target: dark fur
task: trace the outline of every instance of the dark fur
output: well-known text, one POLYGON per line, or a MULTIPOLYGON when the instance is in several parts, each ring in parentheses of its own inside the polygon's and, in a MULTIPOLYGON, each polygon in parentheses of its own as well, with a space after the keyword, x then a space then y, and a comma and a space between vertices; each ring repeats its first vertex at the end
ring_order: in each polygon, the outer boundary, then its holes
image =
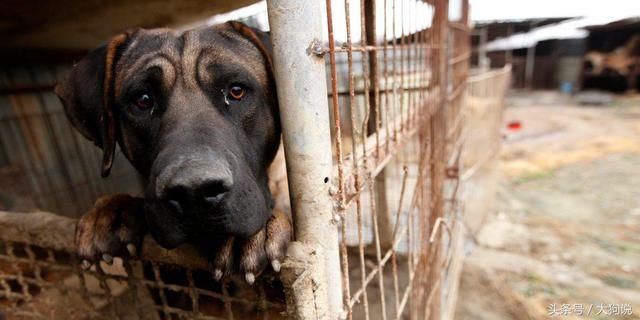
MULTIPOLYGON (((267 171, 279 147, 280 131, 276 92, 271 67, 269 38, 267 34, 251 29, 240 23, 232 22, 223 25, 177 33, 169 29, 134 30, 115 36, 108 44, 93 51, 75 66, 67 79, 56 88, 69 118, 77 129, 104 151, 103 174, 109 173, 116 141, 129 161, 147 180, 144 201, 118 198, 114 203, 121 207, 126 203, 143 208, 145 218, 118 217, 147 226, 136 227, 136 231, 149 230, 158 243, 167 248, 173 248, 183 243, 190 243, 209 251, 224 251, 224 245, 235 238, 237 247, 255 246, 256 241, 264 242, 268 221, 272 217, 273 201, 269 190, 267 171), (153 111, 136 109, 135 100, 142 91, 151 93, 155 102, 153 111), (239 101, 224 98, 233 84, 246 88, 246 95, 239 101)), ((83 231, 81 224, 92 226, 84 216, 79 225, 76 238, 89 237, 96 238, 96 231, 83 231)), ((107 251, 95 248, 84 253, 84 257, 107 251)), ((96 216, 108 206, 96 204, 96 216)), ((128 211, 113 209, 109 217, 128 211)), ((101 244, 86 240, 97 247, 101 244)))

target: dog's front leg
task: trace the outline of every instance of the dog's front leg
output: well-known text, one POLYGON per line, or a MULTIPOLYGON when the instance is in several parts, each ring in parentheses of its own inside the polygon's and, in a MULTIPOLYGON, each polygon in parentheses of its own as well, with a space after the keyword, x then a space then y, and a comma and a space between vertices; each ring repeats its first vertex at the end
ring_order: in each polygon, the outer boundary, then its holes
POLYGON ((125 194, 99 197, 92 209, 81 217, 76 226, 75 239, 76 253, 82 260, 82 267, 86 269, 101 259, 111 265, 114 256, 135 256, 147 231, 144 213, 144 199, 130 196, 125 194))
POLYGON ((288 245, 292 237, 292 228, 289 215, 275 208, 273 214, 263 229, 248 239, 229 238, 221 244, 215 252, 212 262, 214 270, 214 279, 219 280, 226 274, 231 273, 234 267, 249 284, 253 284, 257 276, 270 264, 274 271, 279 272, 281 263, 284 259, 288 245))

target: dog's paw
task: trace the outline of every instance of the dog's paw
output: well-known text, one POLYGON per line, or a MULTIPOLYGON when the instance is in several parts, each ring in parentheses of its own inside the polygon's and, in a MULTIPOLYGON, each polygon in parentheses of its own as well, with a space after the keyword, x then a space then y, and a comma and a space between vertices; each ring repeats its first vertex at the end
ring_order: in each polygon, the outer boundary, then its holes
POLYGON ((231 271, 234 265, 239 273, 247 283, 253 284, 257 276, 270 264, 275 272, 280 272, 280 266, 285 256, 287 248, 291 240, 292 234, 292 228, 290 219, 288 215, 280 211, 276 210, 273 215, 267 223, 266 227, 248 239, 229 238, 219 246, 213 259, 214 279, 219 280, 231 271))
POLYGON ((76 225, 75 240, 76 253, 82 261, 82 267, 87 270, 92 264, 102 260, 109 264, 113 263, 113 257, 135 256, 139 249, 146 230, 143 208, 143 199, 134 197, 124 194, 100 197, 92 209, 81 217, 76 225))

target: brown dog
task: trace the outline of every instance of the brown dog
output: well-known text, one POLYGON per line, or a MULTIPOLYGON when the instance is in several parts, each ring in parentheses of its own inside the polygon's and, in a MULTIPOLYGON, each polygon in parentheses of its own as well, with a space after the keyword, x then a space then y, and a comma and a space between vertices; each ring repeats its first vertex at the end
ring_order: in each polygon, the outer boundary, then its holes
POLYGON ((135 255, 147 231, 164 248, 173 248, 184 243, 194 244, 211 260, 217 280, 227 273, 240 272, 250 284, 269 262, 277 272, 291 237, 291 227, 288 215, 276 210, 269 186, 268 170, 280 146, 280 127, 275 84, 271 67, 271 48, 268 35, 237 22, 230 22, 222 25, 178 33, 169 29, 133 30, 115 36, 104 46, 94 50, 75 66, 66 80, 55 88, 62 100, 68 117, 79 131, 104 151, 102 167, 103 175, 109 175, 116 143, 130 162, 146 179, 145 199, 122 195, 103 197, 97 201, 94 208, 79 220, 76 232, 77 252, 87 266, 99 259, 109 260, 114 256, 135 255))

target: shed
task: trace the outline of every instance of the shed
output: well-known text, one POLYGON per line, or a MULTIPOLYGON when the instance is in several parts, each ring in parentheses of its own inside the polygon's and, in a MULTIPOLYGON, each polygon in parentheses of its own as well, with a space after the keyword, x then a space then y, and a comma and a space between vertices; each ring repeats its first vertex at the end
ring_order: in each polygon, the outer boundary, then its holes
POLYGON ((585 40, 590 33, 585 27, 604 25, 628 17, 623 15, 607 17, 581 17, 569 19, 534 28, 526 32, 518 33, 488 42, 486 46, 487 56, 500 61, 503 56, 513 56, 514 86, 530 88, 556 88, 561 85, 571 91, 578 86, 582 57, 584 52, 585 40))
POLYGON ((586 52, 582 72, 581 83, 583 88, 595 88, 621 92, 627 90, 638 90, 640 86, 640 16, 619 20, 600 25, 589 25, 584 28, 590 33, 586 40, 586 52))

